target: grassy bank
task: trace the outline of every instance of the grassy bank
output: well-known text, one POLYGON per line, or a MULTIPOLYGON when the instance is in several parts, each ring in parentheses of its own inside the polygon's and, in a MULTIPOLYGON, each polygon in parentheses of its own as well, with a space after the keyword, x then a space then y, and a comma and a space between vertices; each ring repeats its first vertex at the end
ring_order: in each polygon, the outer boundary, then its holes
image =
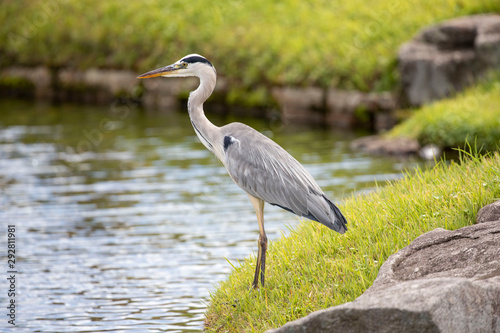
POLYGON ((349 231, 343 236, 335 233, 317 223, 307 222, 302 224, 287 237, 271 243, 268 253, 266 287, 258 291, 249 291, 254 267, 254 257, 250 258, 239 264, 213 294, 206 321, 209 332, 261 332, 306 315, 313 311, 354 300, 373 282, 382 263, 393 253, 406 246, 418 236, 437 227, 455 229, 474 223, 478 209, 500 197, 500 156, 497 152, 493 157, 472 158, 462 164, 440 165, 429 171, 416 173, 366 196, 356 196, 346 200, 341 207, 349 222, 349 231))
POLYGON ((394 138, 405 137, 416 139, 422 144, 434 143, 444 148, 455 147, 464 147, 466 142, 474 142, 477 147, 486 150, 494 150, 500 147, 500 73, 496 73, 485 81, 452 98, 433 103, 418 110, 408 119, 391 130, 387 135, 394 138))
POLYGON ((264 99, 267 95, 266 86, 280 84, 334 86, 364 90, 383 90, 392 88, 396 80, 395 57, 398 46, 413 36, 420 28, 448 18, 475 13, 500 11, 500 3, 496 0, 420 0, 416 2, 382 0, 366 2, 361 0, 328 2, 291 0, 286 2, 257 0, 245 1, 170 0, 166 1, 155 0, 136 2, 77 0, 21 0, 4 2, 0 14, 0 40, 1 66, 16 64, 31 66, 41 64, 57 67, 91 67, 124 68, 140 72, 170 63, 189 53, 200 53, 212 60, 219 72, 228 79, 231 92, 228 99, 238 99, 240 89, 253 92, 255 100, 264 99))

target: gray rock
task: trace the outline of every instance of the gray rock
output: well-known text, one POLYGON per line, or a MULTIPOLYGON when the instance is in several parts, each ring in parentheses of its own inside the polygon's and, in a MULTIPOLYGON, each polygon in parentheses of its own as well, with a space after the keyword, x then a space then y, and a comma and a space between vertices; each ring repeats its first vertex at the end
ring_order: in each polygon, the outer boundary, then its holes
POLYGON ((196 89, 199 81, 195 78, 189 78, 185 79, 173 78, 167 80, 160 78, 140 81, 144 85, 143 103, 146 108, 153 109, 159 109, 171 111, 178 111, 180 107, 179 95, 183 93, 187 95, 190 91, 196 89))
POLYGON ((369 297, 362 296, 355 301, 325 310, 318 311, 304 318, 288 323, 280 328, 268 331, 268 333, 313 333, 340 332, 344 333, 355 332, 391 333, 396 332, 414 333, 429 332, 475 332, 479 333, 490 332, 500 332, 500 322, 498 310, 500 293, 499 280, 495 286, 491 283, 481 283, 462 278, 438 278, 434 279, 403 282, 385 290, 374 293, 369 297))
POLYGON ((372 118, 374 129, 378 132, 392 128, 395 124, 395 117, 393 112, 397 107, 397 101, 395 95, 389 92, 377 93, 366 93, 358 91, 350 91, 331 88, 326 91, 326 119, 326 123, 333 127, 342 128, 353 128, 372 118))
POLYGON ((392 94, 387 92, 383 93, 367 93, 356 91, 343 90, 331 88, 327 89, 316 87, 276 87, 271 90, 272 96, 282 111, 282 115, 286 121, 308 123, 326 124, 332 127, 339 128, 353 128, 359 125, 364 125, 373 126, 376 131, 386 130, 394 126, 395 122, 395 118, 393 112, 397 106, 396 97, 392 94))
POLYGON ((423 29, 417 38, 428 44, 434 45, 443 50, 449 49, 472 48, 477 35, 477 29, 484 19, 490 15, 478 15, 476 16, 470 16, 453 19, 444 22, 440 24, 423 29))
POLYGON ((479 60, 487 66, 490 67, 498 67, 500 62, 500 20, 496 19, 490 19, 485 22, 478 27, 478 34, 475 40, 475 47, 479 60))
POLYGON ((439 228, 424 234, 416 239, 408 246, 390 256, 382 266, 376 279, 373 284, 363 295, 384 289, 403 281, 448 277, 456 277, 467 278, 480 281, 484 281, 491 277, 500 277, 500 221, 492 221, 462 228, 454 231, 450 231, 439 228))
POLYGON ((373 136, 368 136, 364 137, 354 140, 351 144, 351 149, 359 149, 372 154, 397 155, 410 155, 418 153, 420 149, 420 146, 417 140, 406 138, 388 138, 381 136, 375 135, 373 136))
POLYGON ((268 333, 345 332, 492 332, 500 333, 500 221, 491 221, 452 231, 437 229, 418 237, 410 245, 393 255, 383 264, 373 285, 361 296, 352 302, 316 312, 271 331, 268 333))
POLYGON ((107 69, 92 68, 82 71, 70 68, 64 68, 58 71, 58 79, 60 84, 67 85, 80 85, 98 87, 102 89, 105 89, 112 95, 122 92, 126 92, 131 93, 137 84, 136 74, 131 71, 107 69))
POLYGON ((52 75, 50 71, 47 67, 41 66, 36 67, 32 68, 22 67, 16 67, 3 68, 0 72, 0 78, 22 78, 27 80, 35 85, 35 95, 37 99, 50 99, 54 93, 51 86, 52 82, 52 75))
POLYGON ((500 200, 497 201, 484 207, 479 210, 479 211, 476 218, 476 223, 482 223, 492 221, 500 221, 500 200))
POLYGON ((399 68, 404 95, 410 104, 418 106, 435 100, 444 98, 465 88, 476 80, 488 69, 500 66, 500 15, 484 14, 458 18, 446 21, 440 24, 423 29, 413 40, 402 45, 398 51, 399 68))
POLYGON ((323 89, 316 87, 308 87, 304 88, 294 87, 276 87, 271 90, 271 94, 282 110, 282 115, 285 120, 293 122, 322 123, 324 116, 324 94, 323 89))

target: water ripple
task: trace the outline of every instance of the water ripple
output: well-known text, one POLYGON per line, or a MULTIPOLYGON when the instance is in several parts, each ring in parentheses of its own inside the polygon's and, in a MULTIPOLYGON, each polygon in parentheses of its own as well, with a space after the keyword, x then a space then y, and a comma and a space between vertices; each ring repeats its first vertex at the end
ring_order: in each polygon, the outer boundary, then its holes
MULTIPOLYGON (((0 124, 0 219, 18 227, 19 313, 17 329, 6 328, 6 333, 22 330, 38 332, 197 332, 201 330, 206 303, 213 286, 231 271, 226 259, 236 263, 255 251, 258 228, 252 207, 243 191, 230 180, 221 164, 198 142, 185 114, 149 115, 139 112, 133 113, 89 151, 78 152, 78 145, 85 137, 83 130, 93 131, 108 111, 94 108, 53 107, 45 112, 28 104, 10 104, 2 102, 0 124), (30 118, 29 126, 22 122, 30 118)), ((402 169, 413 166, 413 162, 370 156, 349 150, 349 140, 355 136, 301 128, 283 130, 272 137, 304 163, 328 195, 338 200, 354 191, 365 192, 386 181, 400 178, 402 169)), ((266 208, 266 229, 271 240, 299 222, 298 218, 269 204, 266 208)), ((266 123, 256 121, 251 125, 262 129, 268 127, 266 123)))

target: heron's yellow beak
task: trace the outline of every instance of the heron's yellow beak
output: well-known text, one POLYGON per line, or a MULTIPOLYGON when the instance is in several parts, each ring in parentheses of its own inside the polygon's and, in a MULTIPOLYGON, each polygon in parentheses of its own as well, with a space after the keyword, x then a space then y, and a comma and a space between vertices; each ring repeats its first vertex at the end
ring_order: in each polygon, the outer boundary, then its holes
POLYGON ((183 65, 178 64, 175 64, 171 65, 156 69, 145 73, 137 77, 138 79, 142 79, 155 77, 162 76, 166 76, 174 74, 178 70, 184 67, 181 66, 183 65))

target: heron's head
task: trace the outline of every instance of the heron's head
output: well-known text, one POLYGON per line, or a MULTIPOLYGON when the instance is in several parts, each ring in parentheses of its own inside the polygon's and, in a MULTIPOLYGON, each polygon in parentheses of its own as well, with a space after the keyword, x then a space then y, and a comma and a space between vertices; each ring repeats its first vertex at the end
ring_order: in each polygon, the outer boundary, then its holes
POLYGON ((211 63, 207 59, 200 55, 196 54, 191 54, 184 57, 173 64, 153 70, 138 76, 139 79, 149 78, 162 76, 163 77, 178 77, 197 76, 199 77, 208 71, 209 72, 215 73, 215 69, 211 63))

